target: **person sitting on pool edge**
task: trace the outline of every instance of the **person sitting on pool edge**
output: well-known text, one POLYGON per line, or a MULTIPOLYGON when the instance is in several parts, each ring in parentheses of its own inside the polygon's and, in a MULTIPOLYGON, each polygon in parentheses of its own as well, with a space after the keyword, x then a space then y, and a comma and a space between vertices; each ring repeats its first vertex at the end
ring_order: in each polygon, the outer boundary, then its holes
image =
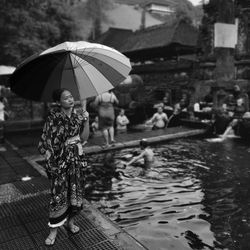
POLYGON ((144 161, 144 167, 149 168, 147 167, 151 167, 154 162, 154 154, 153 150, 149 147, 148 141, 145 139, 141 139, 139 144, 142 151, 138 156, 132 158, 129 162, 124 165, 127 166, 128 166, 137 161, 141 159, 145 160, 144 161))

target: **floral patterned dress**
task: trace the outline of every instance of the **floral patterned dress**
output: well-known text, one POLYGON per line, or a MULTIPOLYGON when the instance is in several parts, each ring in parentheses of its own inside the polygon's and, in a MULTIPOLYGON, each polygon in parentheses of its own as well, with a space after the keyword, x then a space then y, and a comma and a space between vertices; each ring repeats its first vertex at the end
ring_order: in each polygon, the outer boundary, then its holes
POLYGON ((83 196, 83 189, 85 180, 85 171, 87 166, 85 158, 80 149, 80 141, 76 140, 70 143, 66 143, 73 137, 76 137, 81 133, 88 118, 87 117, 82 109, 78 112, 74 110, 69 118, 59 107, 51 110, 44 125, 43 132, 38 147, 39 152, 43 155, 48 151, 50 152, 51 156, 46 162, 46 171, 50 180, 51 188, 51 196, 49 206, 49 227, 57 227, 63 225, 68 216, 78 212, 82 208, 83 196))

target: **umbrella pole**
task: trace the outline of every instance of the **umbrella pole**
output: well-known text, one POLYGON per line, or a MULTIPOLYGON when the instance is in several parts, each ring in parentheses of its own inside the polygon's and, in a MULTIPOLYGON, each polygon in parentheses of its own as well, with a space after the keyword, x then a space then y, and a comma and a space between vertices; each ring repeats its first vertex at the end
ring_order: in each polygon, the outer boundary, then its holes
POLYGON ((85 109, 86 111, 87 105, 87 100, 81 100, 80 103, 81 101, 81 105, 84 111, 85 109))

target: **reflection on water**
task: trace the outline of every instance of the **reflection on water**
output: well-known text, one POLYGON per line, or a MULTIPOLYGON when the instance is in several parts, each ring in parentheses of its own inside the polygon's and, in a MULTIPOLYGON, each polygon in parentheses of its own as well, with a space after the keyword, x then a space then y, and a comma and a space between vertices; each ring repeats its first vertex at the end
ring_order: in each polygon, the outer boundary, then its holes
POLYGON ((129 160, 135 152, 135 149, 123 150, 113 154, 96 156, 92 159, 93 169, 87 183, 89 187, 87 197, 114 221, 150 249, 156 250, 161 249, 176 249, 180 250, 191 249, 250 249, 250 163, 250 156, 249 147, 241 142, 232 139, 218 143, 213 143, 202 140, 185 139, 154 147, 157 163, 150 169, 145 170, 140 167, 129 167, 124 170, 121 160, 129 160))

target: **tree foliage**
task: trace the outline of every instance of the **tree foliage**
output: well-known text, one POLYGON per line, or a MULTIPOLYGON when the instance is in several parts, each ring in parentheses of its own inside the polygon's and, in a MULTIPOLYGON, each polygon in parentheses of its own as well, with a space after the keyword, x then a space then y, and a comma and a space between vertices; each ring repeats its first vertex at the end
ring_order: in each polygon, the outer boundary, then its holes
POLYGON ((95 40, 102 32, 101 28, 101 24, 104 22, 109 22, 108 16, 106 15, 106 11, 113 8, 113 0, 87 0, 85 7, 85 10, 83 14, 85 17, 92 20, 92 30, 90 36, 90 40, 95 40))
POLYGON ((184 21, 187 23, 189 23, 196 26, 200 23, 203 15, 202 7, 200 6, 193 6, 192 3, 187 0, 175 0, 174 4, 172 6, 175 10, 175 12, 171 15, 165 17, 166 22, 175 23, 175 22, 184 21))
POLYGON ((74 1, 56 0, 0 0, 0 64, 11 65, 17 65, 24 59, 33 54, 65 41, 70 40, 80 39, 76 33, 77 29, 73 16, 71 14, 71 6, 74 1))

